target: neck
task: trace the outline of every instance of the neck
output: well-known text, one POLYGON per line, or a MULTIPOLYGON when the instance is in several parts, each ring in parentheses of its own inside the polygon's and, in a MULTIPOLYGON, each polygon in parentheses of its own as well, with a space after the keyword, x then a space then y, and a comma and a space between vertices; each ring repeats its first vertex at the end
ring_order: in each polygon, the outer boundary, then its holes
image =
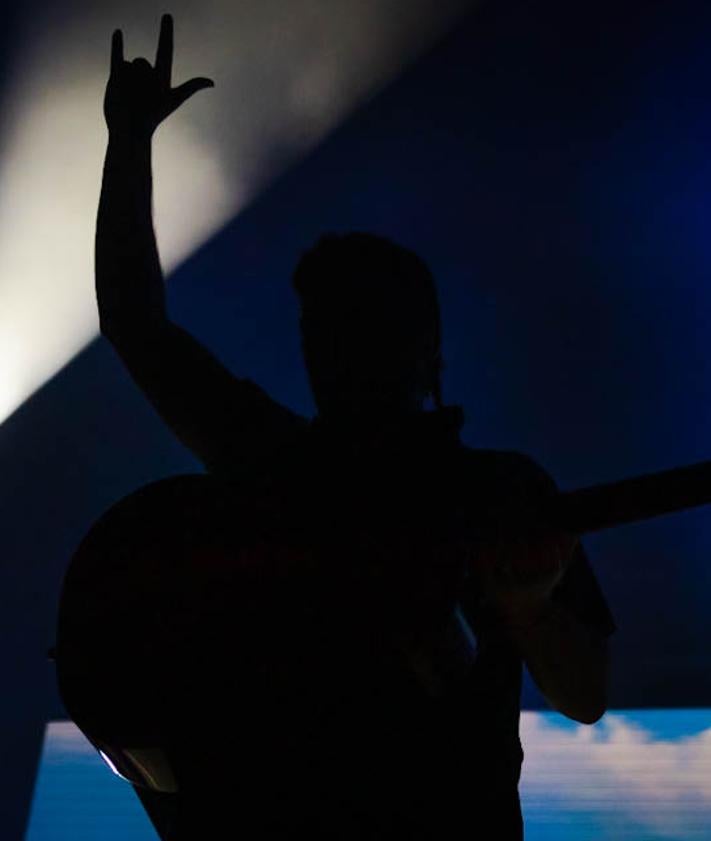
POLYGON ((376 434, 390 430, 396 430, 415 421, 425 413, 421 406, 415 406, 395 410, 391 409, 379 409, 359 410, 344 412, 319 412, 314 421, 320 426, 335 430, 343 430, 349 434, 365 435, 376 434))
POLYGON ((399 446, 410 447, 414 442, 424 439, 458 440, 459 431, 463 421, 463 416, 459 407, 445 407, 432 411, 425 411, 421 406, 414 410, 398 412, 338 415, 320 413, 311 422, 312 428, 330 438, 345 441, 356 446, 397 448, 399 446))

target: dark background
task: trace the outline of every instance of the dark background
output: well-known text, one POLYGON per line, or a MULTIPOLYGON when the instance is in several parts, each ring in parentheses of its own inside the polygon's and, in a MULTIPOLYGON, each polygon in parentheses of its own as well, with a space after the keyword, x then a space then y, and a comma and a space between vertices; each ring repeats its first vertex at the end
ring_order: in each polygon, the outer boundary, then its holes
MULTIPOLYGON (((296 304, 288 279, 299 254, 323 231, 358 229, 382 233, 416 249, 428 260, 439 282, 444 327, 445 401, 465 406, 464 441, 471 446, 516 449, 529 453, 551 472, 562 488, 572 488, 710 458, 711 378, 707 349, 710 312, 708 214, 711 192, 709 154, 711 5, 701 2, 612 3, 500 2, 473 12, 450 37, 354 116, 185 263, 170 280, 171 315, 207 343, 239 376, 248 376, 294 410, 310 415, 314 410, 300 356, 296 304)), ((2 556, 0 560, 0 648, 5 678, 0 700, 2 743, 0 823, 9 839, 20 836, 46 720, 65 717, 44 652, 52 644, 60 583, 72 551, 94 519, 118 498, 152 479, 200 468, 156 418, 103 340, 97 340, 0 427, 2 556)), ((613 639, 612 707, 711 706, 711 621, 709 617, 711 520, 706 508, 588 537, 586 547, 620 630, 613 639)), ((533 709, 543 703, 529 681, 523 705, 533 709)), ((12 27, 4 30, 3 64, 11 48, 12 27)))

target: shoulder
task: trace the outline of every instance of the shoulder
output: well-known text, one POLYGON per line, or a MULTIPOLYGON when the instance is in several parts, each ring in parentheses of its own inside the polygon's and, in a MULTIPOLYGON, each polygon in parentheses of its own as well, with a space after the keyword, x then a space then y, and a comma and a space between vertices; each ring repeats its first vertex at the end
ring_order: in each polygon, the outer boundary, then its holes
POLYGON ((477 449, 464 446, 460 452, 456 471, 451 484, 453 497, 456 501, 456 507, 465 519, 474 522, 482 522, 490 517, 497 518, 512 510, 527 510, 557 493, 557 486, 551 475, 533 458, 523 453, 511 450, 477 449))
POLYGON ((550 473, 534 458, 522 452, 513 450, 483 449, 469 448, 463 447, 465 465, 471 473, 497 485, 515 485, 538 490, 542 492, 557 492, 557 485, 550 473))

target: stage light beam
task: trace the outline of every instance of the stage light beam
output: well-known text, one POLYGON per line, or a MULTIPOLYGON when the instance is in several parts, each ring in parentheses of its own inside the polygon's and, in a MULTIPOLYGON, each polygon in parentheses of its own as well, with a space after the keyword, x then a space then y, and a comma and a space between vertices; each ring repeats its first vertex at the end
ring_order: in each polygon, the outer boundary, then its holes
MULTIPOLYGON (((196 75, 214 78, 217 87, 196 94, 158 130, 154 144, 154 222, 166 276, 196 248, 234 217, 271 178, 317 143, 366 98, 383 86, 442 34, 474 2, 464 0, 292 0, 287 4, 255 0, 202 2, 198 7, 183 0, 170 8, 175 20, 174 85, 196 75)), ((4 131, 0 136, 0 422, 97 335, 98 323, 93 285, 93 238, 106 136, 101 105, 108 72, 111 32, 122 28, 127 60, 143 54, 153 62, 163 4, 110 2, 99 7, 84 0, 55 18, 51 9, 29 8, 4 94, 4 131)))

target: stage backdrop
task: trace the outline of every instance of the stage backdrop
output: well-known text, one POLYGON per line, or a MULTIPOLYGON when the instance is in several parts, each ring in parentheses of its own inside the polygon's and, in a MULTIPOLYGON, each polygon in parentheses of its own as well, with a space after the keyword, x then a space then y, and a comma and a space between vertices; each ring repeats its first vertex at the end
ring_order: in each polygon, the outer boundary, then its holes
MULTIPOLYGON (((539 3, 491 2, 327 138, 177 269, 169 280, 171 315, 213 349, 239 375, 254 379, 279 400, 308 416, 314 411, 300 357, 296 305, 288 281, 297 256, 324 230, 368 229, 417 249, 429 261, 439 283, 444 327, 444 400, 465 406, 464 441, 474 447, 518 449, 536 458, 567 489, 711 458, 711 374, 708 345, 711 320, 710 163, 711 8, 701 2, 569 4, 547 0, 539 3)), ((90 346, 0 427, 2 536, 2 659, 8 692, 3 693, 3 738, 21 766, 21 733, 34 732, 35 760, 45 721, 65 716, 44 653, 53 640, 56 599, 70 553, 96 516, 119 497, 152 479, 201 468, 157 420, 103 340, 90 346)), ((701 509, 599 534, 584 541, 619 628, 613 640, 612 707, 711 707, 710 510, 701 509)), ((544 703, 528 681, 523 706, 539 709, 544 703)))

